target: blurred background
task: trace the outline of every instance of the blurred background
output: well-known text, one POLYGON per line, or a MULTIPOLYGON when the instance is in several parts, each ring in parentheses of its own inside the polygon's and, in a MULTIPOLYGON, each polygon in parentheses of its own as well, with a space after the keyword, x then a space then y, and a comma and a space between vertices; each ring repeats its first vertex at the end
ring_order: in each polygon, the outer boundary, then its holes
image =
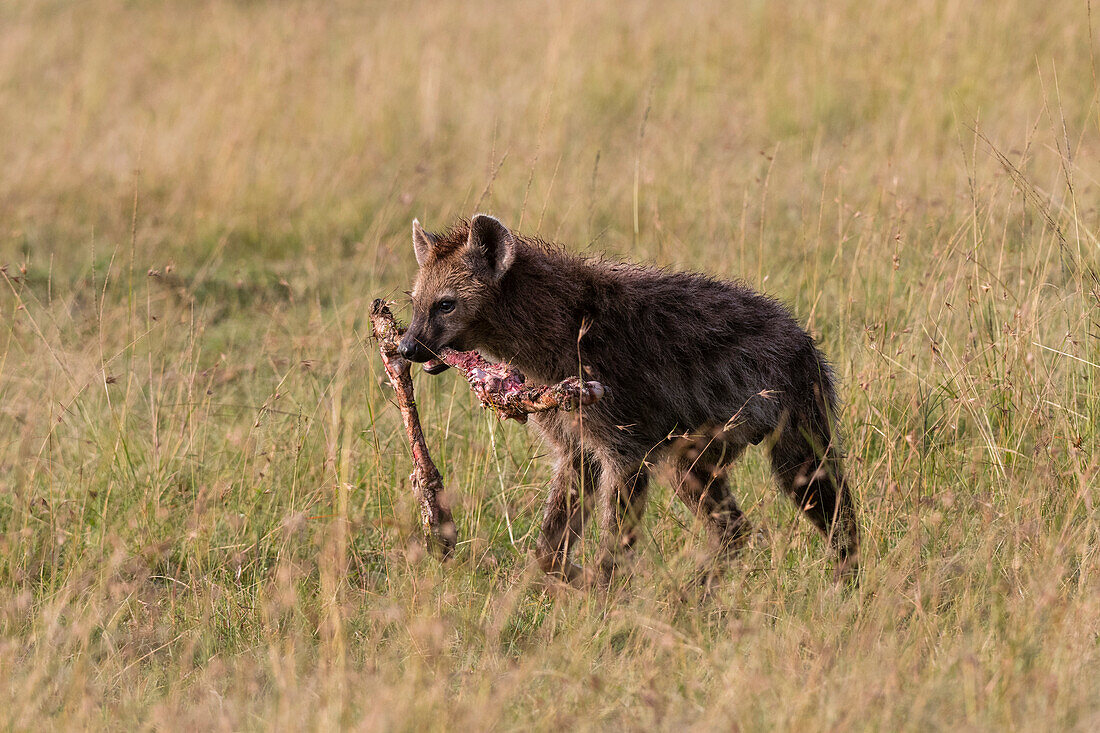
POLYGON ((1097 49, 1090 3, 839 0, 835 2, 212 2, 9 0, 0 4, 0 561, 0 713, 5 727, 408 728, 626 727, 1094 729, 1100 717, 1097 479, 1100 463, 1097 49), (429 441, 452 495, 463 545, 447 568, 424 557, 406 478, 410 461, 365 322, 371 298, 395 298, 400 316, 414 273, 410 220, 439 229, 479 211, 569 248, 740 278, 788 302, 832 358, 842 386, 841 422, 866 537, 860 588, 834 587, 824 546, 772 487, 765 462, 751 453, 732 481, 761 535, 713 598, 700 599, 692 579, 705 543, 666 486, 656 488, 633 580, 605 595, 547 586, 529 560, 550 465, 532 434, 482 412, 454 374, 416 382, 429 441))
POLYGON ((22 247, 29 262, 44 263, 51 254, 79 267, 92 240, 104 250, 130 238, 135 193, 139 200, 137 250, 141 258, 288 260, 306 252, 408 276, 407 228, 414 215, 436 227, 485 208, 524 231, 669 262, 725 270, 760 268, 760 245, 809 257, 836 246, 837 227, 851 228, 851 213, 940 221, 945 209, 1000 172, 991 144, 1053 196, 1067 144, 1077 162, 1095 159, 1093 57, 1087 4, 975 6, 951 1, 904 3, 632 3, 627 6, 580 3, 159 3, 6 2, 0 61, 3 245, 9 261, 22 247), (384 239, 376 258, 363 253, 384 239))

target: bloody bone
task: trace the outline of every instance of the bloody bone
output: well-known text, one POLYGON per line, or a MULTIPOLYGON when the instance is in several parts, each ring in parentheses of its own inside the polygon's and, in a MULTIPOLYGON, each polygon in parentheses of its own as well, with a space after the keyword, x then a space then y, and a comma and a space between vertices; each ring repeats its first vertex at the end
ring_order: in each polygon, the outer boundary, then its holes
POLYGON ((506 363, 489 363, 475 351, 459 352, 444 348, 439 356, 442 361, 458 369, 464 376, 484 407, 491 408, 503 418, 525 423, 529 414, 557 409, 571 411, 582 405, 589 405, 605 397, 606 388, 597 381, 583 381, 576 377, 570 377, 554 385, 529 387, 525 384, 526 378, 518 369, 506 363))
MULTIPOLYGON (((457 533, 449 510, 439 504, 438 496, 443 490, 442 478, 428 452, 415 403, 409 363, 397 352, 397 343, 404 330, 399 327, 385 301, 377 298, 372 304, 370 318, 374 337, 378 340, 385 370, 394 388, 412 451, 414 468, 411 479, 415 495, 420 505, 422 524, 430 549, 446 560, 455 547, 457 533)), ((525 423, 529 414, 557 409, 571 411, 602 399, 608 392, 599 382, 570 377, 554 385, 528 387, 525 375, 507 363, 489 363, 474 351, 462 352, 444 348, 439 358, 461 372, 484 407, 490 408, 503 418, 525 423)))
POLYGON ((451 555, 456 545, 457 531, 448 508, 440 505, 439 495, 444 489, 441 475, 431 459, 420 423, 414 398, 409 362, 400 356, 396 347, 401 331, 385 301, 377 299, 372 302, 370 318, 374 337, 378 340, 384 368, 395 392, 412 452, 414 469, 410 477, 414 493, 419 504, 422 524, 429 550, 445 560, 451 555))

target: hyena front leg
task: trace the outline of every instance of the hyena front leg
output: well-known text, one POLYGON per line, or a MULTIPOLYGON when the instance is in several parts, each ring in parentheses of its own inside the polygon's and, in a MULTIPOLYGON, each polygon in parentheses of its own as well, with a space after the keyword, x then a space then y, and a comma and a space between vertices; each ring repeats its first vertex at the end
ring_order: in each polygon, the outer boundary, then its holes
POLYGON ((570 560, 571 551, 583 536, 584 527, 600 476, 600 465, 576 447, 560 449, 556 472, 552 481, 536 550, 539 566, 545 573, 570 582, 579 581, 582 569, 570 560))
POLYGON ((605 461, 601 466, 601 479, 599 485, 599 519, 602 549, 600 554, 598 582, 606 584, 612 580, 618 563, 622 556, 629 553, 637 542, 639 525, 644 514, 649 480, 649 469, 643 465, 629 467, 605 461))

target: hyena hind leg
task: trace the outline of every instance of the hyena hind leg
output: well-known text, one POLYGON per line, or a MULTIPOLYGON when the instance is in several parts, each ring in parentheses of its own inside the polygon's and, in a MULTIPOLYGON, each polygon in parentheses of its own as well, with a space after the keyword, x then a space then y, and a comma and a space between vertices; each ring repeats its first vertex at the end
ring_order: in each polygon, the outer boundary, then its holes
POLYGON ((575 546, 580 542, 598 484, 600 475, 600 465, 577 449, 567 449, 559 459, 544 511, 544 517, 536 548, 537 561, 541 569, 547 574, 569 582, 578 582, 582 576, 581 568, 571 561, 570 556, 575 546))
POLYGON ((752 529, 751 524, 744 515, 731 492, 727 478, 727 467, 744 452, 745 445, 726 443, 718 444, 708 440, 700 444, 700 439, 683 438, 674 445, 671 463, 674 488, 678 497, 705 525, 714 547, 712 560, 704 572, 708 581, 717 575, 721 565, 740 550, 749 539, 752 529))
POLYGON ((837 577, 854 578, 858 572, 858 554, 859 536, 856 518, 856 507, 844 474, 841 458, 827 431, 815 431, 816 435, 796 423, 786 427, 779 436, 771 450, 771 460, 774 473, 781 488, 800 508, 808 519, 824 534, 836 553, 838 560, 837 577))

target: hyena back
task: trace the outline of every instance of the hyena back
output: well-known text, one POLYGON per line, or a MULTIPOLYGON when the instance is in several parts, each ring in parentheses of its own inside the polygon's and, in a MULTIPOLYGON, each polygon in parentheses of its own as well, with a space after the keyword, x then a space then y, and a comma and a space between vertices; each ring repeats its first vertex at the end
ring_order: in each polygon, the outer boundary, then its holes
POLYGON ((435 374, 447 368, 434 357, 442 348, 477 349, 519 367, 534 382, 548 385, 577 374, 609 387, 611 396, 576 413, 546 412, 533 419, 555 453, 556 464, 537 547, 538 563, 546 572, 574 582, 585 576, 570 558, 594 505, 602 534, 598 578, 609 581, 620 558, 636 543, 652 467, 662 458, 670 467, 677 494, 708 528, 720 556, 737 550, 746 540, 750 528, 728 487, 727 468, 751 444, 766 443, 778 484, 826 536, 838 555, 840 574, 855 574, 858 538, 853 497, 846 482, 834 430, 835 390, 828 362, 783 305, 742 285, 704 276, 574 255, 538 240, 515 235, 493 217, 479 215, 436 236, 413 223, 414 250, 420 267, 412 295, 412 322, 400 346, 405 356, 435 374))

